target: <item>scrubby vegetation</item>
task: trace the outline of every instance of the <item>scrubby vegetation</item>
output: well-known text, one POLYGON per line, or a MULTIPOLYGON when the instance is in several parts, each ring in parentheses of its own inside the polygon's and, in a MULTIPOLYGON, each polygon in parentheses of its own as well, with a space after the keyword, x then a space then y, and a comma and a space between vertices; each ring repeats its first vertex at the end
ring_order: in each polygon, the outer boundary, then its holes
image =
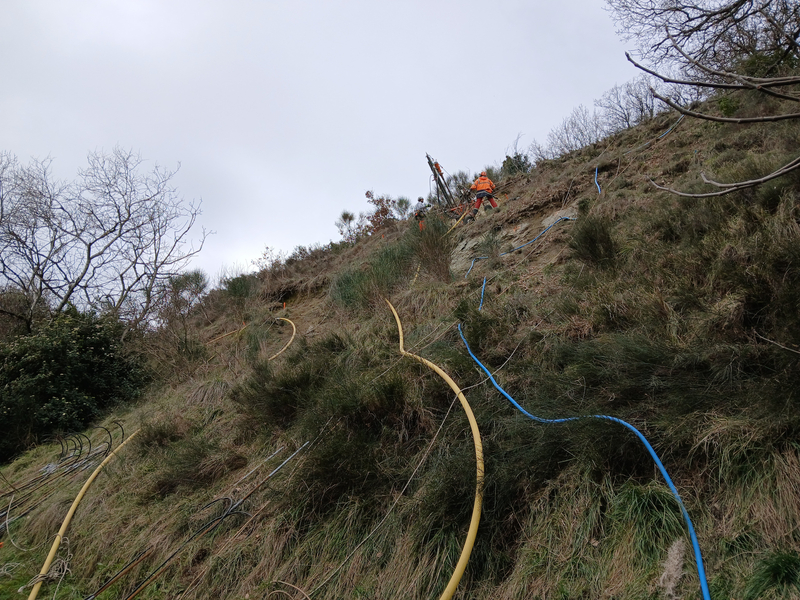
POLYGON ((42 325, 32 334, 13 338, 0 344, 0 417, 3 433, 0 439, 0 461, 4 462, 21 451, 53 434, 82 430, 110 407, 128 402, 136 398, 145 380, 145 370, 140 360, 123 349, 121 340, 124 327, 118 322, 89 313, 83 314, 73 311, 42 325))
MULTIPOLYGON (((406 348, 443 367, 465 391, 480 428, 485 460, 482 518, 471 559, 457 592, 458 598, 700 598, 700 583, 682 512, 639 439, 618 422, 589 418, 558 424, 533 423, 501 396, 467 354, 456 327, 459 323, 471 348, 507 392, 530 413, 546 418, 609 415, 633 424, 649 439, 673 479, 696 529, 712 598, 790 598, 800 593, 800 402, 795 381, 800 359, 800 178, 796 171, 719 197, 681 197, 651 183, 690 194, 708 190, 699 173, 725 181, 745 181, 772 171, 800 152, 796 124, 702 122, 660 112, 574 152, 526 162, 515 149, 499 169, 501 213, 480 214, 475 223, 449 232, 451 223, 431 215, 421 229, 415 221, 386 218, 378 229, 326 246, 298 249, 288 258, 265 253, 258 273, 226 278, 218 289, 194 295, 204 282, 197 274, 171 280, 158 331, 136 340, 160 377, 151 397, 111 415, 141 430, 133 446, 107 467, 76 516, 69 537, 69 575, 55 575, 62 598, 84 598, 145 552, 104 594, 124 599, 176 551, 176 555, 138 598, 255 598, 277 593, 316 598, 430 598, 442 593, 460 553, 475 493, 475 456, 469 425, 450 388, 426 367, 400 355, 398 329, 382 298, 390 298, 403 320, 406 348), (296 324, 297 339, 280 355, 293 329, 280 317, 296 324), (528 245, 542 230, 565 216, 544 237, 528 245)), ((71 474, 24 498, 28 519, 11 518, 5 525, 15 542, 0 549, 0 591, 16 590, 38 571, 45 545, 83 478, 71 474)), ((70 448, 43 444, 3 468, 2 499, 8 501, 70 448)), ((711 96, 700 109, 734 115, 768 110, 749 92, 734 102, 711 96)))

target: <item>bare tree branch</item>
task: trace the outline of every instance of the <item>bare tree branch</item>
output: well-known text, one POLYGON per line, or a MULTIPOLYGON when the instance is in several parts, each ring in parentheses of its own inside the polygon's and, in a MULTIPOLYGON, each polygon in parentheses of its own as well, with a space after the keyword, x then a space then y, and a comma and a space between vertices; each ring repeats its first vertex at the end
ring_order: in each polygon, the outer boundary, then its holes
MULTIPOLYGON (((727 74, 721 71, 709 70, 709 73, 740 79, 749 83, 741 83, 735 84, 722 81, 715 82, 711 81, 678 79, 664 75, 637 62, 626 52, 626 59, 640 70, 657 78, 666 83, 707 88, 718 89, 743 90, 747 89, 767 92, 768 88, 800 84, 800 77, 766 78, 758 78, 746 77, 734 74, 727 74)), ((800 101, 800 97, 772 92, 772 95, 794 101, 800 101)))
POLYGON ((697 198, 706 197, 721 196, 736 191, 751 188, 784 175, 796 169, 800 168, 800 156, 769 174, 757 179, 731 183, 721 183, 709 179, 701 171, 701 176, 704 182, 719 188, 724 188, 720 191, 705 193, 693 193, 681 192, 668 187, 661 186, 650 180, 656 188, 667 191, 680 196, 697 198))
POLYGON ((792 113, 780 115, 771 115, 760 117, 719 117, 686 109, 666 97, 659 94, 653 90, 653 96, 676 110, 682 114, 705 120, 717 122, 741 124, 753 123, 774 122, 800 118, 800 113, 792 113))
POLYGON ((799 56, 797 38, 787 33, 800 30, 800 13, 795 0, 671 0, 667 2, 660 0, 606 0, 620 33, 626 40, 635 40, 643 57, 663 65, 677 65, 689 74, 694 70, 693 65, 686 63, 684 56, 677 52, 665 32, 671 32, 678 45, 698 63, 711 68, 727 70, 744 56, 759 55, 784 60, 789 56, 799 56))

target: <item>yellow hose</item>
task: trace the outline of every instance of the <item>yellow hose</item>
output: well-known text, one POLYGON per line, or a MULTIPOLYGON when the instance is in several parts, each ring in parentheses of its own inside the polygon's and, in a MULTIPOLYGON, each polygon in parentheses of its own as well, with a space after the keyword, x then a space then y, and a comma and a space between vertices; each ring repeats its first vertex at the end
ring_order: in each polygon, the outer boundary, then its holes
MULTIPOLYGON (((87 490, 102 469, 115 455, 120 449, 138 434, 142 430, 137 430, 114 450, 94 471, 79 492, 71 506, 54 541, 50 551, 40 572, 40 576, 46 575, 54 559, 63 537, 78 506, 87 490)), ((33 587, 27 600, 35 600, 42 585, 42 581, 38 581, 33 587)))
POLYGON ((467 207, 464 212, 461 216, 451 228, 445 233, 443 237, 447 236, 451 231, 453 231, 461 221, 470 211, 469 207, 467 207))
POLYGON ((268 357, 268 362, 274 359, 286 350, 290 346, 293 341, 295 337, 296 332, 296 328, 294 324, 291 320, 284 318, 278 318, 278 320, 286 321, 292 326, 293 330, 292 335, 290 339, 281 350, 269 358, 268 357))
POLYGON ((392 304, 386 300, 394 316, 399 330, 400 351, 402 355, 415 359, 433 370, 442 377, 456 394, 469 420, 475 447, 477 473, 476 477, 476 492, 471 521, 466 540, 459 560, 448 584, 439 600, 450 600, 454 594, 464 572, 475 541, 480 520, 484 479, 484 467, 482 447, 478 426, 470 406, 461 390, 453 380, 439 367, 433 363, 415 354, 405 351, 402 326, 398 314, 392 304))
POLYGON ((415 275, 412 281, 411 285, 413 288, 413 286, 417 280, 420 270, 421 266, 421 262, 420 262, 416 270, 415 275))
POLYGON ((244 325, 243 327, 238 329, 221 335, 212 339, 205 343, 208 344, 206 345, 213 343, 231 335, 238 333, 239 333, 245 329, 249 325, 244 325))

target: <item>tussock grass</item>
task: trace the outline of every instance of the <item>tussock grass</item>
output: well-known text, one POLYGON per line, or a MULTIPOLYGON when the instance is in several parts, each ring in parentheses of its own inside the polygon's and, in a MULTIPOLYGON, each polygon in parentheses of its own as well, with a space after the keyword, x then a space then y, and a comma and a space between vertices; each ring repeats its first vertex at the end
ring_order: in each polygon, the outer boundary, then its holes
POLYGON ((614 266, 617 251, 617 246, 612 236, 609 223, 601 218, 588 215, 579 220, 571 230, 571 239, 569 245, 577 258, 589 264, 603 268, 610 268, 614 266))
POLYGON ((794 551, 779 551, 772 553, 759 561, 747 585, 743 599, 748 600, 755 600, 759 598, 780 597, 785 597, 800 593, 800 556, 794 551))
POLYGON ((450 264, 456 241, 455 237, 452 233, 448 234, 449 224, 436 215, 426 218, 424 229, 417 231, 411 230, 409 243, 421 268, 436 280, 448 284, 451 280, 450 264))
POLYGON ((161 497, 174 493, 181 487, 192 489, 211 484, 230 471, 241 469, 247 464, 247 459, 240 454, 229 449, 225 449, 201 436, 193 436, 175 444, 163 455, 160 471, 153 484, 152 492, 161 497))
POLYGON ((346 270, 335 279, 331 286, 331 297, 337 303, 346 308, 362 310, 380 302, 381 296, 388 295, 401 279, 408 276, 413 267, 413 250, 407 238, 384 245, 372 254, 363 267, 346 270))

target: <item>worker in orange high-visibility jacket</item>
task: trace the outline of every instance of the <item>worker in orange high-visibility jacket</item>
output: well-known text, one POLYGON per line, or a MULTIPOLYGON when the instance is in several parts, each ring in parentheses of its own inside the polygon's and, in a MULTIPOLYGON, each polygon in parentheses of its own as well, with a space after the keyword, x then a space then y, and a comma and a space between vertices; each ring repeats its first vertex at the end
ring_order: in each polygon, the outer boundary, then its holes
POLYGON ((475 180, 470 189, 477 191, 476 198, 476 203, 472 211, 472 217, 476 216, 481 205, 484 200, 488 200, 490 203, 492 208, 497 208, 498 206, 494 198, 493 193, 495 189, 495 185, 487 176, 485 171, 482 171, 478 179, 475 180))

